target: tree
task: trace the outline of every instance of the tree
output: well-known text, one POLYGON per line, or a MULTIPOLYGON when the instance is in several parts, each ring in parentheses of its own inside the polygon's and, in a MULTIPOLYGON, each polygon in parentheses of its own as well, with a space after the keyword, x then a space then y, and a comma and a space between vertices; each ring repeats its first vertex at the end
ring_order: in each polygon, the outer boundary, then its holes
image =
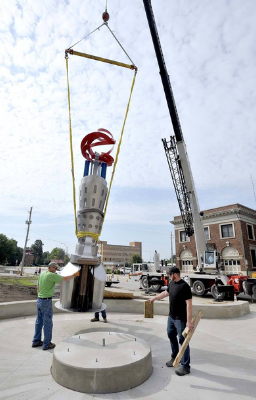
POLYGON ((7 246, 8 251, 7 258, 7 262, 12 265, 16 265, 16 260, 21 261, 22 256, 22 252, 21 255, 21 259, 20 256, 20 252, 18 247, 17 246, 17 241, 13 239, 8 239, 7 246))
POLYGON ((65 266, 70 260, 70 257, 67 255, 65 255, 64 262, 65 266))
POLYGON ((8 239, 4 234, 0 234, 0 263, 5 263, 7 258, 7 245, 8 239))
POLYGON ((43 263, 43 247, 44 245, 40 239, 37 239, 34 244, 31 245, 31 248, 34 254, 35 258, 35 264, 39 265, 43 263))
POLYGON ((43 264, 45 265, 49 264, 51 258, 50 257, 50 252, 48 251, 44 252, 43 253, 43 257, 42 255, 43 260, 43 264))
POLYGON ((23 249, 21 247, 17 247, 16 256, 15 264, 19 265, 22 260, 23 254, 23 249))
POLYGON ((14 265, 16 264, 17 254, 18 249, 17 245, 17 241, 13 239, 8 239, 4 234, 0 234, 0 263, 6 263, 6 262, 10 263, 14 265))
POLYGON ((65 257, 65 253, 63 249, 57 247, 53 249, 50 254, 50 259, 60 259, 64 261, 65 257))
POLYGON ((135 253, 132 257, 131 262, 133 264, 142 263, 143 261, 140 255, 136 254, 135 253))

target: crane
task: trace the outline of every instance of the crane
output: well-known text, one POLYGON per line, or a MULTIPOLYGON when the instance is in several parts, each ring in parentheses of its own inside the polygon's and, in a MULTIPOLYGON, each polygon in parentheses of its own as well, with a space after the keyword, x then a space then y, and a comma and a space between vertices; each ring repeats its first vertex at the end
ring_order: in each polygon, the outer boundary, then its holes
POLYGON ((160 74, 173 127, 174 135, 170 136, 170 140, 162 139, 163 144, 167 160, 171 174, 186 234, 189 237, 195 234, 195 238, 198 263, 198 270, 202 272, 204 268, 211 269, 215 269, 217 265, 218 253, 214 250, 208 248, 205 237, 203 225, 201 219, 203 213, 199 209, 199 205, 192 173, 180 122, 172 88, 169 76, 167 70, 152 7, 151 0, 143 0, 147 18, 155 51, 156 56, 159 66, 160 74))

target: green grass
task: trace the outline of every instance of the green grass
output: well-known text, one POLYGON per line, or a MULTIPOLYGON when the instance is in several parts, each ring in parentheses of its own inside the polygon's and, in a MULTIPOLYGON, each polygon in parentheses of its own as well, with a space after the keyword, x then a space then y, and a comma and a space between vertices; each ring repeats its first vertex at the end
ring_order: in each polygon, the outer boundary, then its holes
POLYGON ((22 286, 35 286, 37 283, 37 279, 34 277, 19 277, 21 276, 13 277, 8 278, 10 277, 3 276, 5 277, 0 277, 0 283, 5 284, 11 285, 13 286, 17 285, 22 286))

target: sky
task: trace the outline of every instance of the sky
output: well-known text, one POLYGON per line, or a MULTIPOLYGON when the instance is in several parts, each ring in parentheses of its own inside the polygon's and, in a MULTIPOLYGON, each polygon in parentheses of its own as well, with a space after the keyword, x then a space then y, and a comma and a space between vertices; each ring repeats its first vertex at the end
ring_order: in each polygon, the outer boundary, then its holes
MULTIPOLYGON (((101 25, 106 4, 105 0, 1 0, 0 5, 0 101, 1 107, 0 130, 0 232, 18 241, 20 247, 24 247, 27 225, 28 211, 33 207, 28 247, 38 239, 43 240, 45 252, 59 246, 72 254, 76 243, 72 188, 66 71, 64 51, 101 25)), ((186 144, 201 210, 237 203, 255 209, 256 201, 253 187, 256 183, 255 160, 256 123, 255 118, 256 96, 256 0, 151 0, 164 55, 186 144)), ((137 75, 101 238, 111 244, 128 245, 130 241, 141 241, 144 261, 152 260, 154 251, 158 251, 162 259, 171 257, 171 233, 175 232, 170 221, 180 213, 161 139, 174 135, 142 0, 108 0, 107 7, 110 15, 109 26, 139 70, 137 75)), ((85 161, 80 152, 80 143, 85 135, 100 128, 108 129, 118 143, 133 76, 131 70, 71 55, 69 59, 69 69, 75 177, 77 195, 85 161)), ((129 59, 104 25, 75 46, 74 50, 131 64, 129 59)), ((112 170, 108 167, 107 178, 109 184, 112 170)), ((112 153, 115 158, 117 144, 112 153)))

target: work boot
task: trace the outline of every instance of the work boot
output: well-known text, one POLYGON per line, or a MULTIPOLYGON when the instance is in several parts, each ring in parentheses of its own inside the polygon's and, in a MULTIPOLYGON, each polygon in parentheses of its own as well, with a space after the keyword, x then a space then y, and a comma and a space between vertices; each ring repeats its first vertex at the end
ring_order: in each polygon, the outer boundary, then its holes
POLYGON ((99 319, 98 319, 94 317, 95 318, 91 319, 91 322, 99 322, 99 319))
POLYGON ((53 343, 51 341, 50 344, 45 348, 42 349, 45 350, 53 349, 57 346, 53 343))
POLYGON ((103 319, 104 323, 107 323, 107 318, 105 318, 103 319))
POLYGON ((171 358, 171 360, 166 362, 166 366, 169 367, 173 367, 173 364, 175 360, 175 358, 171 358))
POLYGON ((32 344, 33 349, 34 347, 38 347, 43 345, 43 341, 40 340, 38 343, 34 344, 32 344))
POLYGON ((181 364, 177 370, 175 370, 175 373, 179 376, 183 376, 191 373, 190 372, 190 371, 185 369, 181 364))

